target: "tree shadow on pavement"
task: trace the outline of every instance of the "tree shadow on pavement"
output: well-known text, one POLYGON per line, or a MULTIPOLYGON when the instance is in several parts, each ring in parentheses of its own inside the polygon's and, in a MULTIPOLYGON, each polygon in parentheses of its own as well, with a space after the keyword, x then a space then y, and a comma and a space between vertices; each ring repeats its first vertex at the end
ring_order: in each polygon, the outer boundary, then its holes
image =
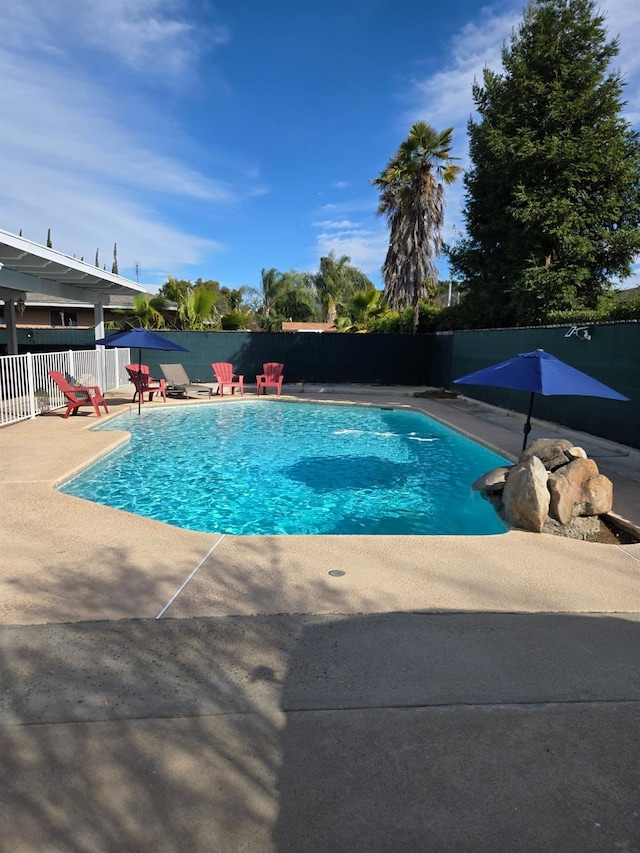
POLYGON ((357 616, 293 615, 98 622, 1 628, 1 834, 7 850, 307 851, 486 850, 634 850, 638 842, 640 646, 636 619, 556 614, 386 613, 357 616))
MULTIPOLYGON (((0 627, 0 836, 4 850, 202 850, 267 849, 278 806, 275 794, 283 717, 279 698, 289 658, 300 628, 283 616, 249 618, 119 619, 0 627)), ((155 577, 122 548, 113 548, 85 575, 59 573, 47 578, 47 595, 56 601, 67 602, 65 613, 104 614, 112 603, 122 615, 166 601, 172 575, 168 563, 155 577)), ((267 589, 278 598, 278 587, 287 584, 274 541, 271 570, 252 579, 250 571, 219 580, 218 594, 242 595, 253 609, 260 610, 267 589)), ((318 581, 297 592, 298 606, 304 610, 312 599, 326 609, 340 609, 340 594, 318 581)), ((12 592, 17 598, 32 591, 33 577, 12 579, 12 592)))

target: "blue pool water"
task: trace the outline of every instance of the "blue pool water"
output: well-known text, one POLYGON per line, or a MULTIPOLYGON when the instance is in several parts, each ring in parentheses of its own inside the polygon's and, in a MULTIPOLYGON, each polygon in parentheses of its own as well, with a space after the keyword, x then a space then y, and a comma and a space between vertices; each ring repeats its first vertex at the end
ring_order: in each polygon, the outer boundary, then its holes
POLYGON ((131 431, 130 442, 61 487, 60 491, 188 529, 233 534, 374 534, 397 535, 459 534, 474 535, 502 533, 505 529, 491 505, 469 487, 482 473, 505 463, 504 459, 418 412, 358 406, 247 400, 214 405, 158 409, 124 415, 99 428, 131 431))

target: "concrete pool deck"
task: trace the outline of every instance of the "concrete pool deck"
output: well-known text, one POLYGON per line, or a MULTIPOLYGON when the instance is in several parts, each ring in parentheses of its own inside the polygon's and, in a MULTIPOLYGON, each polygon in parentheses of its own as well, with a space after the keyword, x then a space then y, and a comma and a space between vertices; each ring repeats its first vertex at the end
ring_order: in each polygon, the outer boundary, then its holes
MULTIPOLYGON (((8 850, 184 850, 259 851, 640 850, 640 545, 599 545, 516 531, 489 537, 226 537, 184 531, 57 493, 53 487, 127 437, 89 429, 98 421, 92 413, 64 420, 58 412, 0 430, 0 654, 0 834, 8 850)), ((412 389, 305 389, 292 397, 413 406, 513 457, 522 444, 521 420, 463 398, 414 398, 412 389)), ((640 453, 560 428, 558 434, 582 445, 614 483, 614 512, 640 526, 640 453)), ((130 409, 130 401, 110 394, 110 411, 130 409)), ((532 439, 557 428, 535 422, 532 439)), ((229 398, 195 405, 237 404, 229 398)))

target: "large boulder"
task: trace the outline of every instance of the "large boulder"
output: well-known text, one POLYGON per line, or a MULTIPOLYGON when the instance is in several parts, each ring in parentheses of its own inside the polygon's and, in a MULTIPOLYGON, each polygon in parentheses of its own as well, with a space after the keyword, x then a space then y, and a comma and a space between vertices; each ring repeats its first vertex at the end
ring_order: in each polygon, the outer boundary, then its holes
POLYGON ((586 451, 582 448, 578 446, 572 446, 566 453, 569 458, 569 462, 573 459, 581 458, 585 459, 588 458, 586 451))
POLYGON ((473 491, 480 491, 490 493, 502 491, 508 474, 512 466, 502 466, 493 469, 480 477, 473 483, 471 487, 473 491))
POLYGON ((550 494, 547 486, 548 472, 543 463, 537 456, 533 455, 512 468, 506 480, 502 496, 506 520, 511 526, 535 532, 541 532, 549 512, 550 494))
POLYGON ((597 516, 611 511, 613 502, 613 486, 610 480, 599 472, 597 465, 594 460, 578 457, 569 463, 549 474, 548 485, 550 496, 549 514, 563 524, 569 524, 574 518, 582 516, 597 516))
POLYGON ((555 469, 568 463, 572 457, 567 454, 573 448, 573 444, 569 440, 553 438, 549 439, 541 438, 533 441, 521 454, 519 458, 519 462, 524 462, 535 456, 541 460, 548 471, 554 471, 555 469))
POLYGON ((489 500, 506 523, 514 527, 537 532, 547 532, 579 539, 587 539, 596 535, 600 527, 599 516, 610 513, 613 505, 613 486, 608 478, 600 474, 596 463, 588 458, 584 448, 574 446, 568 439, 550 438, 536 440, 522 453, 516 465, 496 468, 479 477, 472 485, 473 490, 480 491, 485 499, 489 500))

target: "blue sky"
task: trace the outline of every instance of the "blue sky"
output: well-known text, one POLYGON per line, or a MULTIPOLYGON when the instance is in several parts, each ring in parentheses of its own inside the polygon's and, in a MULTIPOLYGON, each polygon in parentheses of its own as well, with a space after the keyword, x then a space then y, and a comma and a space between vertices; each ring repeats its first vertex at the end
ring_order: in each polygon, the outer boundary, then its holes
MULTIPOLYGON (((400 0, 325 0, 320 5, 290 0, 224 0, 212 3, 198 0, 4 0, 0 66, 0 227, 44 244, 49 227, 55 249, 93 261, 98 247, 101 262, 111 268, 113 244, 117 243, 120 274, 136 279, 153 291, 170 276, 189 279, 213 278, 230 287, 259 286, 261 267, 316 271, 322 254, 348 255, 378 286, 388 239, 385 221, 376 217, 377 193, 368 181, 378 175, 416 120, 423 119, 439 129, 454 126, 453 154, 467 166, 466 122, 473 111, 471 84, 485 65, 499 71, 501 44, 522 19, 523 2, 500 2, 482 7, 468 0, 448 4, 400 0)), ((621 50, 617 63, 626 78, 626 117, 640 129, 640 20, 636 0, 607 0, 598 6, 606 13, 611 37, 620 34, 621 50)), ((448 189, 445 240, 461 229, 462 182, 448 189)))

